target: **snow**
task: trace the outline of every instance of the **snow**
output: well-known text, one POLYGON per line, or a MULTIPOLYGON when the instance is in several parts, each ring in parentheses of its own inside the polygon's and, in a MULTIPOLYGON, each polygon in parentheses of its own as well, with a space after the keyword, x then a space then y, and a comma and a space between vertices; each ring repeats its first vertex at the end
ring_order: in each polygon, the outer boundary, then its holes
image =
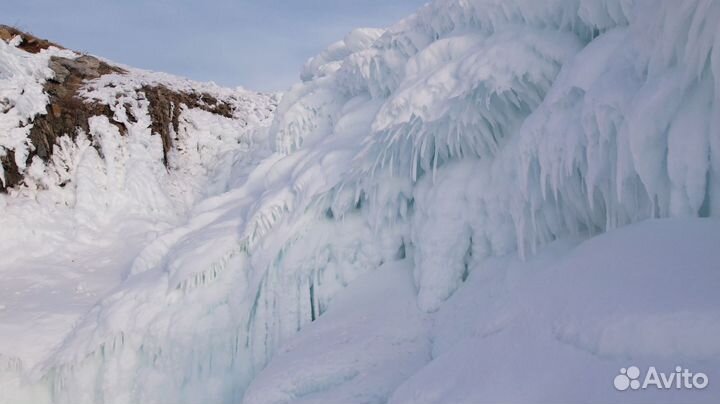
POLYGON ((114 292, 140 264, 137 257, 165 233, 189 220, 188 213, 198 201, 226 190, 236 179, 233 166, 242 167, 255 159, 247 156, 250 149, 267 149, 259 134, 267 129, 276 96, 250 92, 242 89, 224 89, 210 83, 198 83, 164 74, 124 68, 129 73, 106 75, 86 85, 84 96, 97 102, 107 103, 114 114, 114 120, 125 125, 127 133, 121 134, 105 115, 89 118, 89 133, 60 137, 48 162, 36 158, 26 168, 25 161, 32 144, 28 137, 31 117, 46 113, 47 96, 42 86, 53 74, 48 65, 51 57, 77 58, 80 54, 51 47, 36 54, 27 53, 17 48, 19 40, 9 43, 0 40, 0 92, 4 107, 0 119, 0 153, 14 152, 19 168, 25 175, 24 184, 0 196, 0 309, 0 402, 53 402, 50 391, 37 381, 48 379, 43 365, 95 306, 114 292), (169 169, 163 165, 163 148, 160 136, 151 133, 148 103, 139 88, 159 84, 175 91, 201 91, 234 106, 234 117, 224 117, 197 109, 185 109, 180 114, 176 148, 169 169))
MULTIPOLYGON (((42 278, 51 253, 65 251, 62 271, 84 281, 62 283, 82 303, 64 320, 48 309, 55 337, 41 342, 43 350, 16 348, 20 359, 0 350, 7 372, 0 382, 12 387, 8 402, 61 403, 215 403, 363 402, 426 403, 627 401, 632 402, 712 402, 714 386, 701 391, 616 392, 611 382, 621 368, 631 364, 671 369, 678 364, 717 378, 720 301, 717 297, 720 230, 720 61, 718 57, 720 4, 711 0, 550 0, 436 0, 386 30, 359 29, 306 63, 299 83, 284 94, 270 125, 255 108, 269 102, 267 98, 129 69, 130 75, 106 75, 85 87, 85 96, 114 106, 130 104, 137 124, 115 108, 115 118, 130 128, 122 139, 106 118, 92 118, 90 135, 62 143, 62 151, 49 167, 30 167, 47 184, 2 197, 0 225, 18 233, 3 238, 1 273, 14 280, 8 291, 28 288, 23 267, 42 278), (194 110, 183 110, 178 149, 170 155, 170 171, 161 166, 162 144, 149 131, 146 107, 136 89, 152 83, 211 92, 238 105, 242 114, 229 119, 194 110), (123 256, 103 271, 100 286, 72 259, 123 256), (72 183, 57 189, 48 171, 72 183), (103 157, 89 144, 99 142, 103 157), (64 247, 78 242, 78 252, 64 247)), ((1 316, 24 317, 20 301, 3 298, 1 316)), ((21 340, 8 322, 0 331, 8 339, 21 340)))
POLYGON ((649 221, 615 230, 583 242, 573 240, 551 243, 528 260, 521 260, 515 253, 487 260, 472 271, 464 286, 435 313, 424 318, 425 327, 418 329, 406 323, 416 321, 419 312, 395 312, 395 307, 415 300, 403 294, 408 286, 411 263, 401 260, 396 278, 386 279, 389 273, 398 269, 382 267, 352 284, 333 304, 329 312, 285 344, 250 386, 245 403, 275 403, 304 402, 323 403, 386 402, 387 385, 392 385, 389 403, 479 403, 504 401, 519 402, 587 402, 587 397, 620 402, 711 402, 716 394, 713 386, 701 391, 646 391, 629 394, 616 391, 611 382, 620 369, 631 364, 671 370, 678 364, 715 377, 720 346, 715 336, 720 329, 720 313, 715 292, 720 285, 720 254, 714 247, 720 239, 720 221, 713 219, 677 219, 649 221), (389 353, 380 349, 380 343, 401 330, 415 337, 412 344, 398 342, 389 353), (417 356, 410 364, 399 359, 384 363, 398 354, 417 356), (381 381, 363 378, 369 373, 382 376, 381 381), (372 288, 372 298, 356 291, 372 288))
POLYGON ((416 373, 395 391, 389 403, 478 403, 503 401, 520 402, 585 402, 597 400, 620 402, 712 402, 717 393, 713 385, 702 391, 658 390, 617 392, 611 382, 621 368, 632 364, 640 367, 655 366, 670 372, 678 365, 707 373, 711 380, 716 373, 719 346, 715 337, 720 323, 716 292, 720 279, 717 269, 720 257, 714 247, 720 238, 720 222, 714 219, 677 219, 650 221, 609 232, 575 246, 576 242, 553 243, 532 258, 523 262, 513 255, 490 260, 471 274, 466 284, 435 315, 433 333, 433 361, 416 373))
POLYGON ((301 78, 304 82, 331 74, 340 67, 340 62, 353 53, 369 48, 385 31, 381 29, 365 28, 354 29, 344 39, 333 44, 317 56, 310 58, 303 67, 301 78))
POLYGON ((431 344, 427 334, 429 322, 414 302, 415 291, 408 261, 385 264, 375 271, 358 279, 332 302, 332 307, 317 321, 309 325, 295 338, 280 348, 269 365, 253 382, 244 399, 244 403, 285 403, 289 402, 320 403, 378 403, 385 402, 396 387, 429 360, 431 344))
POLYGON ((16 258, 13 266, 2 266, 3 283, 0 288, 4 309, 0 314, 0 343, 4 355, 12 355, 23 359, 23 365, 30 369, 47 355, 59 343, 58 336, 68 333, 80 315, 121 281, 123 274, 116 269, 127 266, 133 255, 146 240, 145 235, 148 231, 148 224, 138 221, 129 229, 103 228, 105 236, 102 244, 90 241, 76 241, 62 250, 57 250, 50 254, 16 258))
MULTIPOLYGON (((53 47, 36 55, 31 55, 17 48, 22 38, 16 37, 9 43, 0 40, 0 52, 3 56, 0 62, 0 110, 2 114, 0 121, 0 156, 6 156, 8 151, 13 151, 18 167, 25 168, 29 149, 27 137, 32 126, 28 124, 31 118, 38 114, 45 114, 48 97, 43 91, 43 85, 47 79, 52 77, 53 71, 47 66, 51 56, 76 57, 72 52, 53 47)), ((5 185, 5 175, 4 168, 0 168, 0 179, 5 185)))

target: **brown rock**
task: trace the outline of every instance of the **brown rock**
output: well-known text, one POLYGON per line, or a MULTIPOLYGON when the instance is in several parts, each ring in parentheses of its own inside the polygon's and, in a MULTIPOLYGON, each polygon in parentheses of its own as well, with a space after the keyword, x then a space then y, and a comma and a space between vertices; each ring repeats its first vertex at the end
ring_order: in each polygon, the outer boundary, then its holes
MULTIPOLYGON (((44 84, 44 91, 48 94, 49 102, 45 115, 37 115, 32 122, 29 138, 34 148, 28 155, 26 164, 30 164, 35 155, 47 162, 52 155, 54 146, 59 138, 66 135, 74 139, 80 131, 89 133, 89 118, 96 116, 105 116, 117 127, 122 135, 127 134, 127 129, 123 123, 114 120, 114 114, 110 106, 94 102, 86 102, 77 93, 84 83, 110 73, 126 74, 124 70, 106 63, 92 56, 84 55, 74 59, 59 57, 51 57, 49 64, 55 76, 44 84)), ((164 164, 168 167, 168 156, 177 140, 171 134, 179 132, 179 120, 183 105, 192 108, 197 108, 229 118, 233 117, 234 107, 228 102, 219 100, 208 93, 182 92, 172 90, 162 85, 146 85, 139 90, 149 102, 149 109, 152 133, 162 137, 164 164)), ((23 36, 23 44, 19 47, 29 52, 37 52, 48 47, 57 45, 6 26, 0 26, 0 39, 9 40, 18 35, 23 36)), ((6 180, 4 185, 0 183, 0 192, 6 192, 8 188, 18 185, 23 181, 23 175, 15 163, 14 153, 10 151, 2 160, 6 180)), ((130 110, 130 105, 124 105, 130 122, 138 122, 130 110)))
POLYGON ((19 47, 21 49, 31 53, 37 53, 52 46, 62 49, 64 49, 63 47, 47 40, 41 39, 12 27, 5 25, 0 25, 0 38, 6 42, 8 42, 16 36, 21 36, 23 40, 19 47))

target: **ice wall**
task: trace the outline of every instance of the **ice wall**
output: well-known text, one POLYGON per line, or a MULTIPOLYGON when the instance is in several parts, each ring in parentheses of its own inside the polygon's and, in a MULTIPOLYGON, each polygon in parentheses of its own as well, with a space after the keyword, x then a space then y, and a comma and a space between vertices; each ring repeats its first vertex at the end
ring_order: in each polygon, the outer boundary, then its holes
POLYGON ((193 402, 199 398, 225 404, 241 400, 246 385, 274 353, 279 344, 325 311, 335 295, 356 277, 388 261, 411 258, 420 309, 436 311, 484 259, 516 251, 528 256, 538 245, 567 237, 585 237, 656 216, 720 216, 720 51, 720 3, 710 0, 607 0, 437 0, 384 32, 359 30, 307 63, 300 83, 285 93, 269 133, 270 148, 259 147, 233 168, 234 188, 197 206, 189 223, 159 238, 141 254, 124 286, 90 313, 39 372, 55 403, 193 402))

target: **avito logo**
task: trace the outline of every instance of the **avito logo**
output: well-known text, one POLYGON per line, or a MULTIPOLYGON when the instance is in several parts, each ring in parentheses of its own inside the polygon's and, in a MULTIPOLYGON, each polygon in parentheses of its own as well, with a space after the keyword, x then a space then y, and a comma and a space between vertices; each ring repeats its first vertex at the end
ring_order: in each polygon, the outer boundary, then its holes
POLYGON ((707 374, 701 372, 693 373, 688 369, 684 369, 680 366, 676 367, 674 372, 668 373, 658 372, 654 366, 650 366, 642 379, 640 369, 636 366, 629 367, 620 369, 620 373, 614 379, 614 385, 617 390, 624 391, 630 389, 634 390, 645 389, 652 387, 659 389, 703 389, 708 385, 709 381, 707 374))

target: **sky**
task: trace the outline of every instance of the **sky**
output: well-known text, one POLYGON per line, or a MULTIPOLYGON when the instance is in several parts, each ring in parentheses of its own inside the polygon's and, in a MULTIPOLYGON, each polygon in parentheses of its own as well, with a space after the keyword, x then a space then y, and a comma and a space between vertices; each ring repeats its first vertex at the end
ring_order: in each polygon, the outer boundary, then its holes
POLYGON ((225 86, 239 86, 262 91, 282 91, 299 80, 300 69, 304 62, 356 27, 385 27, 412 13, 428 0, 144 0, 0 0, 0 23, 14 26, 72 49, 101 56, 126 65, 171 73, 202 81, 212 81, 225 86))

